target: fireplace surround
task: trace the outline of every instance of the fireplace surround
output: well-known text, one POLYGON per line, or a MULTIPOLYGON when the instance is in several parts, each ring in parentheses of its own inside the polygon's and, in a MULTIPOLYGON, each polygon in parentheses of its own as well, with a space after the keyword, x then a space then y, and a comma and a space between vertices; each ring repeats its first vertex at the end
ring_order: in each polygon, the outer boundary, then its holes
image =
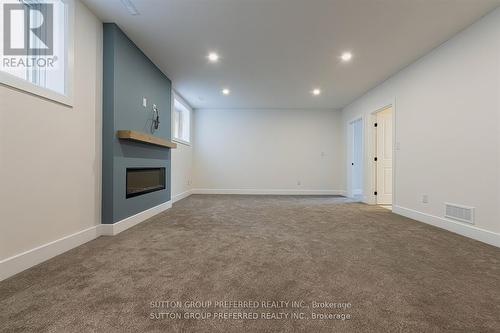
POLYGON ((103 23, 103 103, 102 166, 102 224, 113 224, 125 221, 129 218, 138 219, 140 215, 156 207, 162 207, 171 200, 170 186, 171 150, 176 147, 171 142, 171 82, 167 76, 149 60, 133 42, 114 23, 103 23), (158 129, 151 133, 152 105, 157 105, 162 122, 158 129), (147 95, 147 108, 138 112, 137 103, 141 103, 147 95), (155 169, 155 176, 151 175, 143 168, 155 169))

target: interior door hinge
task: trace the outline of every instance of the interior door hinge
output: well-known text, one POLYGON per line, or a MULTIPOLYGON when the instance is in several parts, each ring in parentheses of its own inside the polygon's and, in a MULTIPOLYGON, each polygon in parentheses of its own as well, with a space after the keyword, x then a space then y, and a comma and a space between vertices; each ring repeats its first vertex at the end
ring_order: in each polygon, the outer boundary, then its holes
POLYGON ((376 157, 374 157, 374 161, 378 161, 378 158, 376 157))
POLYGON ((378 125, 378 123, 374 123, 374 127, 377 127, 378 125))
POLYGON ((375 190, 374 195, 377 196, 377 191, 376 192, 375 190))

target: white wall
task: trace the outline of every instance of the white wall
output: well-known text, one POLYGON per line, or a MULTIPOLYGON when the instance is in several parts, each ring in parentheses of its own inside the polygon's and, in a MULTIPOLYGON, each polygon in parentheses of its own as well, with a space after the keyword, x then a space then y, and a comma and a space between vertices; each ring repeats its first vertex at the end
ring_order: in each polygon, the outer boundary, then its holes
MULTIPOLYGON (((194 151, 193 147, 194 135, 194 111, 190 106, 185 99, 176 92, 172 92, 172 124, 174 124, 174 99, 178 99, 190 112, 190 129, 191 143, 189 144, 178 142, 177 144, 177 148, 171 150, 171 192, 172 202, 178 201, 190 195, 193 187, 193 157, 194 151)), ((171 133, 174 133, 173 128, 171 133)))
POLYGON ((172 171, 171 175, 172 191, 172 201, 175 202, 189 196, 192 188, 193 170, 193 147, 179 142, 176 149, 172 149, 172 171))
POLYGON ((349 132, 346 144, 348 149, 350 149, 347 155, 347 168, 351 168, 351 178, 346 180, 346 184, 351 187, 347 190, 348 195, 357 196, 363 194, 363 165, 362 167, 363 159, 363 122, 362 118, 350 123, 349 132), (350 165, 350 163, 354 163, 354 165, 350 165), (349 194, 349 190, 353 192, 349 194))
MULTIPOLYGON (((470 229, 443 220, 445 201, 476 207, 476 227, 496 233, 500 232, 500 39, 500 8, 432 52, 358 99, 343 110, 344 127, 352 119, 361 115, 365 116, 365 129, 371 130, 370 113, 394 100, 396 105, 395 142, 401 148, 395 152, 395 194, 394 203, 396 211, 462 233, 477 233, 481 230, 470 229), (429 204, 422 203, 422 194, 429 194, 429 204)), ((365 193, 371 192, 371 174, 367 169, 365 180, 365 193)), ((371 156, 366 156, 366 168, 370 164, 371 156)), ((499 237, 490 233, 481 233, 486 237, 499 237)), ((366 135, 365 145, 370 144, 370 135, 366 135)))
POLYGON ((207 193, 301 193, 310 194, 333 193, 343 193, 345 188, 343 165, 344 161, 344 146, 342 130, 341 112, 332 110, 202 110, 195 111, 195 136, 194 185, 196 192, 207 193))
POLYGON ((0 86, 0 236, 0 260, 4 259, 66 236, 100 224, 101 125, 102 37, 102 23, 83 5, 76 0, 75 31, 75 40, 74 107, 70 108, 5 86, 0 86))

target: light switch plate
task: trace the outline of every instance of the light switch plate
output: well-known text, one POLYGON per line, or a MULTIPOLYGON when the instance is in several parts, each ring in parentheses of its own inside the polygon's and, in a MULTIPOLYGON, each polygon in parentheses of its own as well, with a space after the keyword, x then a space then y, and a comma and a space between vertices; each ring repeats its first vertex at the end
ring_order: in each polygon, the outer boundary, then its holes
POLYGON ((143 97, 143 101, 142 104, 145 109, 147 106, 147 98, 145 97, 143 97))

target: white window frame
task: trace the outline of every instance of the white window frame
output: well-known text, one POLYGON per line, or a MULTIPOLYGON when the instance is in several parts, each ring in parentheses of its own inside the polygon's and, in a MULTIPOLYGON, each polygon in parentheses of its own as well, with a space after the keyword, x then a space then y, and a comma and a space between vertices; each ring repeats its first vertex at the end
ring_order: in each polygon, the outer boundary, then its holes
POLYGON ((65 93, 64 95, 49 89, 37 85, 31 82, 0 70, 0 84, 14 88, 23 92, 62 104, 66 106, 73 107, 73 100, 74 66, 74 35, 75 7, 74 0, 62 0, 66 5, 66 24, 67 30, 66 43, 67 51, 65 59, 65 93))
POLYGON ((192 146, 193 113, 192 107, 176 92, 172 90, 171 104, 171 108, 172 112, 171 115, 171 133, 172 141, 188 146, 192 146), (186 140, 179 139, 174 136, 175 130, 175 99, 180 103, 188 110, 189 114, 189 141, 184 141, 186 140))

